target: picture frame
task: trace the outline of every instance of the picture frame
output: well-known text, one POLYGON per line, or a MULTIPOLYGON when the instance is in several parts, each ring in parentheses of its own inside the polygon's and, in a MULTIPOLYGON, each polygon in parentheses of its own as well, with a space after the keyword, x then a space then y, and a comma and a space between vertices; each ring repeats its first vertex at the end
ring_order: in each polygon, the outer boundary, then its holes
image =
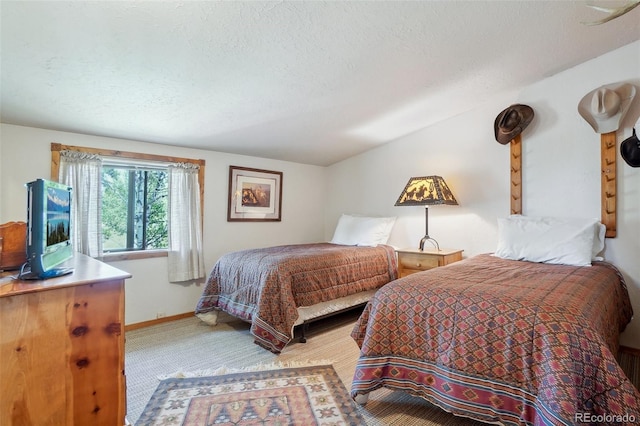
POLYGON ((281 221, 282 191, 283 172, 235 166, 229 166, 229 185, 227 221, 281 221))

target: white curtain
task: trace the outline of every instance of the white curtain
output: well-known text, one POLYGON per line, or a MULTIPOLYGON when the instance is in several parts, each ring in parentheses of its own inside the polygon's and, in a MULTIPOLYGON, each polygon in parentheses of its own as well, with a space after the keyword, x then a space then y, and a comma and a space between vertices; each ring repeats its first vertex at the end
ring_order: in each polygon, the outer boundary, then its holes
POLYGON ((59 182, 69 186, 73 188, 71 213, 72 223, 72 242, 74 250, 92 257, 101 257, 103 253, 102 248, 101 215, 101 185, 102 161, 99 156, 75 151, 64 150, 60 152, 59 182))
POLYGON ((168 166, 169 175, 168 184, 169 188, 168 199, 168 229, 169 233, 168 272, 170 282, 178 282, 201 278, 205 276, 205 271, 202 244, 202 232, 200 188, 198 178, 199 166, 194 164, 181 163, 168 166))

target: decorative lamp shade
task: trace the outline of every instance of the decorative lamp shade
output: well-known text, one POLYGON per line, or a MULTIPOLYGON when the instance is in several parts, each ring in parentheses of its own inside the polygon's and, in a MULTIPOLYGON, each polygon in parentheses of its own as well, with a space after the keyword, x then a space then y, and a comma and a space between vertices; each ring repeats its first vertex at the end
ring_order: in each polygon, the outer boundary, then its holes
POLYGON ((458 205, 458 203, 444 180, 441 176, 427 176, 425 177, 411 177, 405 187, 394 206, 439 205, 437 204, 458 205))
POLYGON ((411 177, 394 206, 425 206, 425 236, 420 240, 419 247, 419 251, 424 251, 424 246, 427 241, 433 244, 438 251, 441 251, 437 241, 429 236, 428 227, 428 206, 441 204, 458 205, 457 201, 442 177, 438 176, 428 176, 424 177, 411 177))

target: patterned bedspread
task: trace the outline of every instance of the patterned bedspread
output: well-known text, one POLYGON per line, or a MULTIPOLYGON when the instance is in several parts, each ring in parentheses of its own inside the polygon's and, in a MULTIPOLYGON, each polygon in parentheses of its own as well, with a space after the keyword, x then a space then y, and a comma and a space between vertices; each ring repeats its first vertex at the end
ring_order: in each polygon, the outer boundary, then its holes
POLYGON ((395 279, 397 275, 397 263, 394 250, 389 246, 366 247, 344 246, 327 243, 289 245, 247 250, 229 253, 221 257, 212 270, 205 288, 196 308, 196 314, 205 313, 215 309, 222 310, 236 317, 251 322, 251 332, 257 343, 278 354, 292 338, 291 330, 298 316, 297 307, 308 306, 369 290, 374 290, 395 279))
POLYGON ((628 380, 616 361, 619 334, 631 319, 632 309, 623 278, 613 266, 604 262, 596 262, 589 268, 505 260, 485 254, 397 280, 380 289, 366 307, 352 333, 361 350, 351 389, 352 396, 367 393, 382 386, 406 391, 420 396, 450 412, 488 422, 500 422, 504 424, 640 424, 640 394, 628 380))

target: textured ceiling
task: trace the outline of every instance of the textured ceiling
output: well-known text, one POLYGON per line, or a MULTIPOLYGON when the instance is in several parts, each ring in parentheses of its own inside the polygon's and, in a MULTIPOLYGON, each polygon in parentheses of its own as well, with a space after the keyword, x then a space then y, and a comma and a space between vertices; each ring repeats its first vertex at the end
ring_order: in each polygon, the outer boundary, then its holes
POLYGON ((126 1, 80 2, 1 1, 0 5, 1 25, 1 121, 5 123, 198 148, 320 165, 329 165, 475 107, 497 93, 511 91, 640 39, 640 8, 604 25, 588 26, 580 24, 606 15, 587 7, 585 1, 422 1, 331 1, 130 2, 126 1))

